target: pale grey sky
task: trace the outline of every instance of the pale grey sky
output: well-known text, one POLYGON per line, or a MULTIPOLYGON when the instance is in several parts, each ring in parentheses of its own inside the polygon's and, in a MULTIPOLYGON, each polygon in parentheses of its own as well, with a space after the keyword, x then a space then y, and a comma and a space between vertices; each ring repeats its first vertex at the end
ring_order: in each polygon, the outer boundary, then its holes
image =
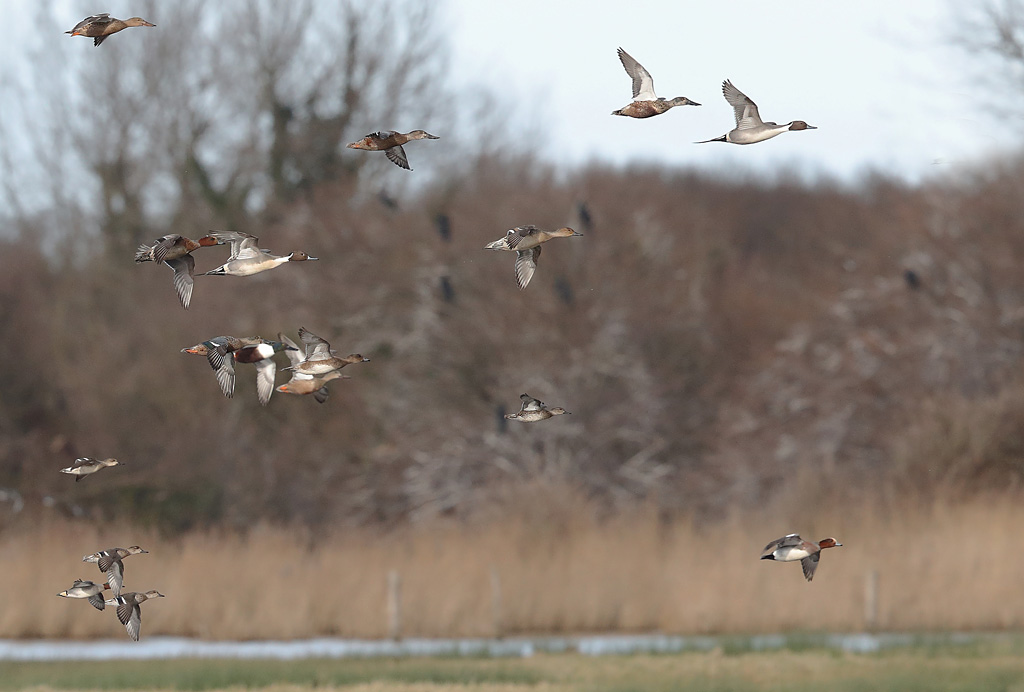
MULTIPOLYGON (((624 4, 578 0, 518 0, 512 4, 478 0, 447 0, 445 30, 450 41, 453 78, 458 86, 486 84, 509 102, 511 123, 525 133, 543 130, 542 153, 552 161, 577 165, 594 159, 619 164, 646 162, 696 166, 708 170, 748 169, 769 175, 783 164, 812 176, 821 171, 850 179, 868 167, 893 172, 911 180, 980 160, 997 150, 995 129, 1000 125, 984 92, 968 79, 977 66, 962 52, 944 42, 953 28, 952 3, 941 0, 863 0, 854 4, 822 0, 788 0, 784 2, 696 0, 637 0, 624 4), (752 146, 691 143, 723 134, 733 126, 732 111, 721 96, 720 83, 727 77, 758 104, 763 118, 783 122, 802 118, 820 129, 785 135, 752 146), (703 106, 678 108, 655 118, 639 120, 609 115, 630 101, 630 81, 615 56, 620 45, 651 71, 660 96, 686 95, 703 106)), ((22 39, 30 29, 32 0, 7 0, 8 40, 0 44, 0 59, 9 70, 16 64, 22 39)), ((133 2, 112 0, 104 6, 65 0, 55 10, 68 12, 68 28, 90 10, 131 15, 133 2)), ((1013 146, 1019 143, 1021 130, 1011 130, 1013 146)), ((1007 151, 1003 136, 998 150, 1007 151)))
POLYGON ((543 127, 551 140, 545 155, 574 164, 596 159, 619 163, 645 161, 713 168, 744 164, 761 173, 790 163, 811 174, 821 170, 848 178, 869 167, 897 173, 911 180, 960 164, 977 162, 997 147, 991 105, 968 80, 976 64, 945 40, 953 29, 952 4, 941 0, 864 0, 855 3, 820 0, 755 1, 747 0, 634 1, 622 4, 581 0, 518 0, 514 3, 449 0, 453 69, 460 83, 486 82, 521 102, 521 112, 543 127), (783 122, 800 118, 821 129, 784 135, 756 145, 691 144, 723 134, 734 126, 732 113, 719 88, 726 77, 758 104, 763 119, 783 122), (651 71, 659 97, 687 96, 703 106, 677 108, 654 118, 638 120, 609 115, 630 101, 630 82, 615 54, 620 45, 651 71))

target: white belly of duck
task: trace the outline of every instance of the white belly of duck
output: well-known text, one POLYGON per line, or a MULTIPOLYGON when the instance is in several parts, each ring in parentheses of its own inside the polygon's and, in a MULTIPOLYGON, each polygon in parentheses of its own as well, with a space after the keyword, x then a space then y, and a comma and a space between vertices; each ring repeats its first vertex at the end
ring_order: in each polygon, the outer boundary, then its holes
POLYGON ((799 561, 809 556, 813 553, 803 548, 793 547, 787 547, 783 548, 779 548, 773 552, 774 559, 778 561, 799 561))

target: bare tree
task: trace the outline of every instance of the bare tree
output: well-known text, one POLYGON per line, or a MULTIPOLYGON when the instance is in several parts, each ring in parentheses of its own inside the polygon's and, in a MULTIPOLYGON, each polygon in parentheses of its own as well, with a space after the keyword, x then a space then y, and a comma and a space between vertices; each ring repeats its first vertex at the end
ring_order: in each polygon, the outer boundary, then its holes
POLYGON ((213 4, 187 0, 172 4, 150 2, 138 10, 159 25, 156 30, 115 37, 98 49, 63 35, 53 23, 53 6, 42 2, 37 10, 40 40, 30 49, 26 76, 6 89, 15 105, 0 120, 4 140, 19 139, 19 154, 4 151, 2 178, 7 204, 20 209, 34 207, 100 230, 107 251, 123 257, 140 241, 169 226, 188 223, 239 226, 325 180, 358 176, 368 158, 342 155, 345 141, 369 130, 390 127, 397 117, 411 123, 446 116, 445 53, 433 3, 392 0, 375 3, 305 1, 288 3, 234 0, 213 4), (24 185, 30 179, 46 181, 45 185, 24 185))

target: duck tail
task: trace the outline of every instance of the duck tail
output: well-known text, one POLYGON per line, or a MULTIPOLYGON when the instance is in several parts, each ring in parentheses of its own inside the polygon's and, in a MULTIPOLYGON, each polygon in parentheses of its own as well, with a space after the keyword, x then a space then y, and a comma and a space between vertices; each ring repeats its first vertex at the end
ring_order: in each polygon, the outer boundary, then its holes
POLYGON ((221 276, 225 275, 225 270, 223 266, 210 271, 204 273, 201 275, 216 275, 221 276))
POLYGON ((718 142, 727 142, 726 135, 722 135, 722 136, 712 139, 696 142, 697 144, 701 143, 718 142))
POLYGON ((135 255, 135 262, 139 263, 147 261, 152 261, 152 247, 145 245, 140 245, 137 249, 135 255))

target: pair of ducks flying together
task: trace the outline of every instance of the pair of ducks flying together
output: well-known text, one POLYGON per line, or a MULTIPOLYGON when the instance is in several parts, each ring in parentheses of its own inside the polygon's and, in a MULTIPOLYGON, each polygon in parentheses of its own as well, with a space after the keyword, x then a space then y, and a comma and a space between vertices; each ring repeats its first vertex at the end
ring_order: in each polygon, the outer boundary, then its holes
MULTIPOLYGON (((736 127, 725 135, 696 143, 705 143, 718 141, 739 144, 750 144, 764 141, 787 131, 818 129, 801 120, 792 121, 783 125, 762 121, 756 104, 732 84, 730 80, 725 80, 722 85, 723 97, 734 109, 736 127)), ((646 118, 661 114, 676 106, 689 105, 698 106, 702 105, 685 97, 678 97, 668 100, 656 96, 653 79, 648 71, 637 61, 620 47, 617 52, 624 68, 632 80, 633 102, 611 114, 637 118, 646 118)))
POLYGON ((176 234, 169 234, 158 239, 151 245, 139 245, 134 259, 138 263, 149 261, 168 266, 174 272, 173 283, 182 305, 186 310, 189 306, 194 284, 194 273, 195 261, 191 253, 200 248, 229 243, 232 251, 226 263, 201 275, 226 276, 248 276, 269 270, 288 262, 314 261, 319 259, 300 251, 292 252, 284 256, 277 256, 258 246, 259 238, 244 232, 234 231, 213 231, 195 241, 176 234))

